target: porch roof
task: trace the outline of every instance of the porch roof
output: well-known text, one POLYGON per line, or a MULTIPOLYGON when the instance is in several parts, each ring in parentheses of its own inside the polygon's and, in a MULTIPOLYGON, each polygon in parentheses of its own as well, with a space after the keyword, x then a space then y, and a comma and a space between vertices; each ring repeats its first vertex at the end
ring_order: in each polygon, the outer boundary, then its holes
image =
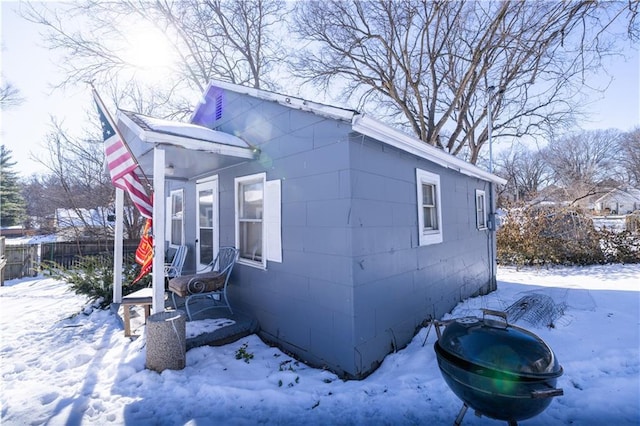
POLYGON ((165 173, 167 179, 175 179, 186 180, 197 178, 213 171, 223 169, 255 158, 257 150, 242 139, 236 136, 204 127, 199 125, 160 119, 133 112, 120 110, 118 114, 118 126, 141 167, 150 178, 153 173, 153 150, 155 146, 162 146, 166 153, 165 173))

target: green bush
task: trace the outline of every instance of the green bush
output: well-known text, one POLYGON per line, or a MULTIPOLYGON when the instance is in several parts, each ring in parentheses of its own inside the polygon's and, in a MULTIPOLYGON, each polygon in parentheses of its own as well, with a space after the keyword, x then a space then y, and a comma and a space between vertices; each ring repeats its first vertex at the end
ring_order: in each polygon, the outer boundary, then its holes
MULTIPOLYGON (((102 309, 109 306, 113 299, 113 257, 109 255, 101 256, 87 256, 79 258, 73 268, 64 268, 54 263, 47 263, 42 267, 54 278, 67 282, 75 293, 86 295, 90 301, 98 303, 102 309)), ((123 296, 149 285, 152 275, 148 275, 135 284, 131 284, 139 272, 140 268, 133 260, 133 258, 127 258, 123 267, 123 296)))

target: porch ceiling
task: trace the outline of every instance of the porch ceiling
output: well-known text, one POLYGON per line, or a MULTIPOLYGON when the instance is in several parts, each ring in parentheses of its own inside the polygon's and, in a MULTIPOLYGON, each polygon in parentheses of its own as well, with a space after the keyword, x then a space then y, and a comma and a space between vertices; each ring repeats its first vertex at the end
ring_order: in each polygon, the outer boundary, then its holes
POLYGON ((118 118, 118 127, 130 148, 147 177, 152 178, 154 167, 154 160, 153 149, 158 146, 165 150, 165 174, 166 179, 190 180, 210 174, 221 169, 254 159, 257 151, 246 142, 236 136, 191 124, 158 119, 126 111, 119 111, 118 118))

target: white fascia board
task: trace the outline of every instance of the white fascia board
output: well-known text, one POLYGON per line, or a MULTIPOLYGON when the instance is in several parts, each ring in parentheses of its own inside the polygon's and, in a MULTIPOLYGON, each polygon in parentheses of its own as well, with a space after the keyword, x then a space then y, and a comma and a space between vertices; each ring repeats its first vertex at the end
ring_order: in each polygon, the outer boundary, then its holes
POLYGON ((236 157, 250 159, 254 158, 254 150, 248 147, 244 148, 211 141, 207 141, 197 140, 176 135, 172 135, 150 131, 143 131, 141 139, 146 142, 161 144, 167 144, 180 147, 191 150, 203 151, 207 152, 236 157))
POLYGON ((138 124, 133 121, 125 114, 117 110, 117 122, 121 122, 129 129, 140 139, 143 140, 142 137, 144 133, 144 129, 141 128, 138 124))
POLYGON ((214 86, 222 89, 241 94, 245 94, 260 99, 276 102, 282 105, 295 109, 311 112, 315 114, 329 118, 350 122, 355 115, 354 111, 317 103, 294 97, 275 93, 250 87, 242 86, 218 80, 211 80, 203 93, 207 93, 210 87, 214 86))
MULTIPOLYGON (((248 146, 246 148, 209 141, 200 140, 147 130, 142 128, 125 114, 118 113, 118 118, 126 126, 135 133, 135 134, 141 141, 152 144, 166 144, 181 147, 186 149, 195 150, 242 158, 251 159, 255 157, 254 150, 248 146)), ((219 132, 223 138, 236 138, 241 144, 249 145, 245 142, 235 136, 219 132)))
POLYGON ((488 181, 503 185, 508 181, 493 174, 483 170, 424 142, 408 135, 381 122, 364 115, 354 115, 352 122, 352 129, 357 132, 381 141, 409 153, 433 162, 444 167, 456 170, 466 175, 488 181))

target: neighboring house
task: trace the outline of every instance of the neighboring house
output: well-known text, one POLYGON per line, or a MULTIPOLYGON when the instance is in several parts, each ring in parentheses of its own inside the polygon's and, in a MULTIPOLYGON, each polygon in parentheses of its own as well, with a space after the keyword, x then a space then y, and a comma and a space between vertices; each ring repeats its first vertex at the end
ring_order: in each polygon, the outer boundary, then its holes
POLYGON ((55 222, 54 226, 57 231, 61 231, 68 228, 74 228, 82 230, 89 228, 104 228, 112 225, 113 224, 108 222, 108 215, 104 209, 68 209, 58 208, 55 212, 55 222))
MULTIPOLYGON (((166 199, 166 209, 154 209, 156 252, 164 250, 162 239, 171 247, 186 244, 190 249, 184 272, 189 273, 211 261, 220 246, 232 245, 240 249, 240 260, 234 271, 229 294, 234 307, 258 319, 261 336, 313 365, 324 366, 346 378, 362 378, 374 371, 388 353, 405 346, 427 319, 440 318, 464 298, 495 290, 495 233, 493 227, 495 186, 504 180, 358 112, 219 81, 211 81, 189 124, 170 122, 120 110, 118 126, 148 176, 153 176, 156 200, 166 199)), ((155 291, 154 308, 161 308, 159 284, 155 291)))
POLYGON ((566 189, 554 185, 550 185, 539 190, 535 196, 529 201, 526 204, 530 206, 538 206, 542 207, 551 206, 567 206, 571 203, 566 199, 568 198, 566 189))
POLYGON ((14 226, 1 227, 0 230, 0 236, 4 236, 8 238, 12 238, 21 237, 25 236, 27 232, 23 225, 16 225, 14 226))
POLYGON ((629 214, 640 209, 640 189, 629 187, 622 188, 617 188, 610 191, 596 200, 594 201, 595 213, 602 215, 622 215, 629 214))

